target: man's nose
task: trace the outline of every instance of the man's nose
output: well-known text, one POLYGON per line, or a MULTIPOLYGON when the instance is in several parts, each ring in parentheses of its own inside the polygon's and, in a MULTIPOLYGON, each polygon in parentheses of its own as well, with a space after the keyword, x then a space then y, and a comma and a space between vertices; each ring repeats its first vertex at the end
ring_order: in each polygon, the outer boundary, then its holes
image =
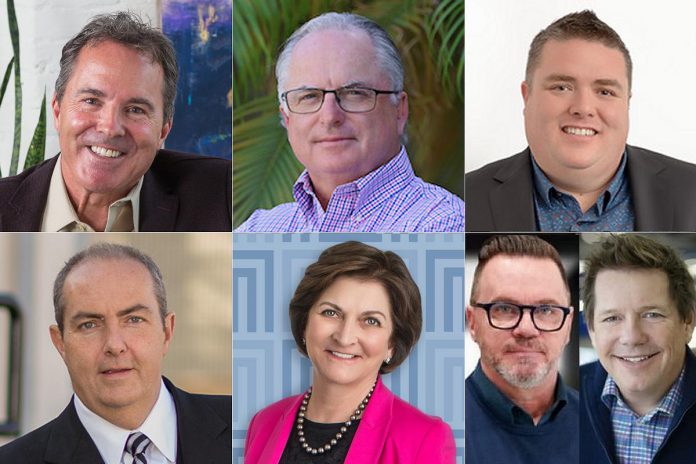
POLYGON ((340 125, 345 118, 345 112, 339 105, 339 101, 337 95, 334 93, 325 93, 324 100, 322 106, 319 111, 320 113, 320 119, 322 123, 329 126, 340 125))
POLYGON ((110 138, 113 137, 118 137, 124 135, 125 131, 122 118, 123 116, 120 109, 114 105, 109 105, 107 104, 102 107, 99 112, 97 126, 97 130, 110 138))

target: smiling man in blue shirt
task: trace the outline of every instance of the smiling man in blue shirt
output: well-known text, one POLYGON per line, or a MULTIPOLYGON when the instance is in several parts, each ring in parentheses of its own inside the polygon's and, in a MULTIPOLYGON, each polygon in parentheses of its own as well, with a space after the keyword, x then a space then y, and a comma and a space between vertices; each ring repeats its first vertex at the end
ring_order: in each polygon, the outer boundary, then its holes
POLYGON ((588 259, 583 292, 586 319, 591 339, 600 361, 581 367, 581 463, 654 464, 675 464, 693 462, 696 425, 696 361, 688 346, 694 327, 694 308, 696 301, 694 282, 685 263, 673 249, 653 239, 634 235, 621 235, 606 238, 588 259))

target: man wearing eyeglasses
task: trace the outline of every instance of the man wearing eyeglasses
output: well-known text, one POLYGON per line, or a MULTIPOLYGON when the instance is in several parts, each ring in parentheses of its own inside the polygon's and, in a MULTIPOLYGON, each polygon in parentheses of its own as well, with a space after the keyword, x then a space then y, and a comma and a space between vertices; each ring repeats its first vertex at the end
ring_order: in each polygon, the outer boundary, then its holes
POLYGON ((573 316, 566 274, 557 250, 547 242, 535 236, 509 235, 491 237, 481 247, 473 279, 470 302, 465 311, 470 334, 480 349, 481 355, 476 370, 466 379, 465 452, 468 462, 521 464, 543 462, 562 463, 577 462, 579 454, 578 423, 578 393, 565 385, 558 372, 559 359, 569 339, 573 316))
POLYGON ((328 232, 351 231, 374 232, 437 232, 464 231, 464 202, 440 187, 426 183, 415 175, 402 142, 408 115, 408 98, 403 89, 404 71, 398 51, 386 32, 370 19, 347 13, 327 13, 311 20, 295 31, 285 44, 279 56, 276 69, 282 121, 287 130, 289 142, 297 158, 306 167, 292 188, 295 202, 280 205, 270 210, 256 210, 236 232, 328 232))
POLYGON ((694 330, 694 311, 696 296, 693 279, 687 266, 675 250, 653 239, 634 235, 610 236, 599 244, 587 261, 583 294, 585 318, 592 343, 599 357, 599 361, 581 367, 581 386, 582 396, 580 420, 582 448, 581 463, 654 464, 693 463, 696 437, 696 359, 688 346, 694 330))

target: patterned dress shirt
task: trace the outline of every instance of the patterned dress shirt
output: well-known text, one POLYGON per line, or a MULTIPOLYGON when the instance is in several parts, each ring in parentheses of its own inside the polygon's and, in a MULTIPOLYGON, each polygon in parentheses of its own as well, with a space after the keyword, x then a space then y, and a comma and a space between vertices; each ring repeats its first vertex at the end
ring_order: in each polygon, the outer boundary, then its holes
POLYGON ((564 232, 575 231, 633 231, 635 227, 635 220, 628 177, 626 170, 627 154, 624 152, 619 168, 604 192, 600 195, 596 203, 583 213, 578 202, 573 196, 558 190, 543 172, 532 156, 532 160, 534 183, 534 200, 537 224, 540 231, 564 232))
POLYGON ((270 210, 257 210, 234 232, 464 232, 464 201, 441 187, 427 183, 415 175, 406 152, 403 146, 398 155, 384 165, 356 180, 339 186, 335 189, 324 212, 314 190, 307 170, 300 175, 293 188, 295 202, 280 205, 270 210))
POLYGON ((684 368, 678 378, 667 393, 656 407, 645 415, 640 416, 631 410, 624 401, 614 380, 608 375, 603 389, 601 398, 603 403, 611 410, 611 418, 615 444, 616 456, 620 464, 650 464, 664 439, 675 414, 677 406, 681 400, 684 375, 684 368))

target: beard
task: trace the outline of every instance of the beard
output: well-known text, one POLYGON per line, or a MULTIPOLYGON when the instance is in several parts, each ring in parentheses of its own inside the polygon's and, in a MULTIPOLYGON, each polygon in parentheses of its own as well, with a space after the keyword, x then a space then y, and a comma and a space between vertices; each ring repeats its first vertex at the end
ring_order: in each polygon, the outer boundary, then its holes
POLYGON ((517 340, 504 346, 502 351, 494 353, 484 345, 480 347, 483 360, 492 368, 509 384, 522 389, 529 389, 537 387, 542 384, 552 370, 556 370, 557 360, 541 362, 537 360, 526 357, 522 357, 518 362, 512 363, 508 360, 504 358, 503 354, 511 348, 515 346, 535 349, 545 352, 542 345, 533 340, 517 340))

